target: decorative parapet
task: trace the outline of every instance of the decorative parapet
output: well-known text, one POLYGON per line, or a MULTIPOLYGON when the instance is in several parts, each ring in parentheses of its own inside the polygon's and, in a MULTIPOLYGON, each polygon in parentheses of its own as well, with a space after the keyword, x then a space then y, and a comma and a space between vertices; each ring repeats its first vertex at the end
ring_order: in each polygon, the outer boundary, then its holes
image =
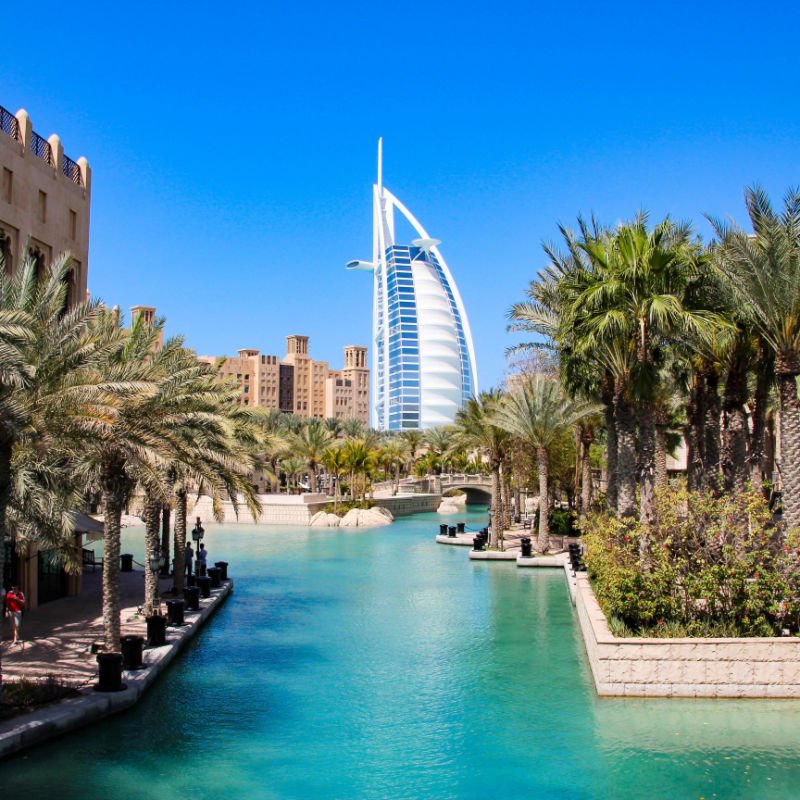
POLYGON ((53 133, 47 140, 34 130, 27 112, 22 109, 15 115, 0 105, 0 135, 6 136, 20 144, 23 155, 30 153, 74 184, 84 188, 90 188, 90 170, 87 160, 81 156, 76 162, 64 153, 59 137, 53 133))
POLYGON ((616 696, 800 698, 800 637, 745 638, 619 638, 612 634, 586 576, 580 573, 577 579, 576 606, 580 625, 597 693, 606 696, 616 696))

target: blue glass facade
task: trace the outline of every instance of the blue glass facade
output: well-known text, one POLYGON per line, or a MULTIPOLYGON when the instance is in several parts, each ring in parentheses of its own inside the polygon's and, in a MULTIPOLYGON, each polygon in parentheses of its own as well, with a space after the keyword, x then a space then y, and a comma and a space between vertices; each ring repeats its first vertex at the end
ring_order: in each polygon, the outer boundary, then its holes
POLYGON ((389 377, 388 387, 389 397, 388 429, 397 431, 420 428, 420 385, 419 334, 416 301, 411 263, 416 248, 394 245, 386 249, 386 283, 388 314, 386 357, 389 377))
POLYGON ((378 394, 376 406, 378 428, 397 431, 418 429, 422 426, 419 312, 412 264, 419 262, 434 269, 443 293, 447 298, 457 336, 460 361, 460 406, 473 392, 473 378, 462 320, 452 291, 440 264, 433 253, 414 246, 393 245, 385 249, 385 288, 381 271, 376 274, 378 297, 386 296, 387 320, 383 319, 383 308, 378 304, 378 339, 376 343, 376 361, 378 394), (386 405, 384 394, 387 390, 389 401, 386 405), (384 380, 388 373, 388 384, 384 380))

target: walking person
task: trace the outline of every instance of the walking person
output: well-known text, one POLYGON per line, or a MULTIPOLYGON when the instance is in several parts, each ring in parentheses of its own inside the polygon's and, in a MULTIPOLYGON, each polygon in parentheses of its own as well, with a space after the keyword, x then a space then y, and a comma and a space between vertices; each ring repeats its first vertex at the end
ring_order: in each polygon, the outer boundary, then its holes
POLYGON ((185 569, 187 577, 192 575, 192 570, 194 555, 194 550, 191 545, 190 541, 186 541, 185 546, 184 554, 185 562, 185 569))
POLYGON ((207 550, 206 550, 203 542, 200 542, 197 557, 197 574, 204 576, 206 575, 207 559, 207 550))
POLYGON ((23 592, 15 584, 6 595, 6 615, 11 619, 13 636, 12 643, 22 643, 21 634, 21 627, 22 613, 25 607, 25 597, 23 592))

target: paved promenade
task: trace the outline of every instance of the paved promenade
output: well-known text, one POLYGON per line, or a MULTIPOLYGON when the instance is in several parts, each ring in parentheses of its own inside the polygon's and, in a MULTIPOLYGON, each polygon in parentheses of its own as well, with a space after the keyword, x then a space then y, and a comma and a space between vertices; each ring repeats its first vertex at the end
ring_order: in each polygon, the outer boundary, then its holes
MULTIPOLYGON (((83 574, 83 590, 80 596, 65 598, 48 603, 24 615, 22 627, 23 645, 11 644, 11 629, 8 620, 3 623, 2 664, 3 679, 8 680, 24 677, 40 677, 53 676, 77 686, 93 682, 97 674, 96 656, 90 652, 92 644, 103 640, 102 609, 102 570, 98 567, 95 572, 88 571, 83 574)), ((144 598, 144 574, 141 570, 121 574, 122 635, 132 634, 145 636, 146 628, 144 617, 136 613, 144 598)), ((161 592, 171 589, 173 579, 165 578, 160 581, 161 592)))

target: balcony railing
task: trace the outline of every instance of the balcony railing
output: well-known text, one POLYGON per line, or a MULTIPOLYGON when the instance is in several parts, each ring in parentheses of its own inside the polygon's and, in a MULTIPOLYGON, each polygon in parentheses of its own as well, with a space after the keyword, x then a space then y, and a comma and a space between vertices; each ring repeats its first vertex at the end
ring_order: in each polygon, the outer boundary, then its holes
POLYGON ((31 141, 31 152, 46 163, 52 165, 53 161, 52 149, 48 141, 34 131, 33 130, 31 141))
POLYGON ((19 127, 17 118, 6 109, 0 105, 0 130, 7 135, 16 140, 19 140, 19 127))
POLYGON ((63 175, 77 185, 81 186, 83 183, 81 171, 79 165, 65 154, 63 157, 62 170, 63 175))

